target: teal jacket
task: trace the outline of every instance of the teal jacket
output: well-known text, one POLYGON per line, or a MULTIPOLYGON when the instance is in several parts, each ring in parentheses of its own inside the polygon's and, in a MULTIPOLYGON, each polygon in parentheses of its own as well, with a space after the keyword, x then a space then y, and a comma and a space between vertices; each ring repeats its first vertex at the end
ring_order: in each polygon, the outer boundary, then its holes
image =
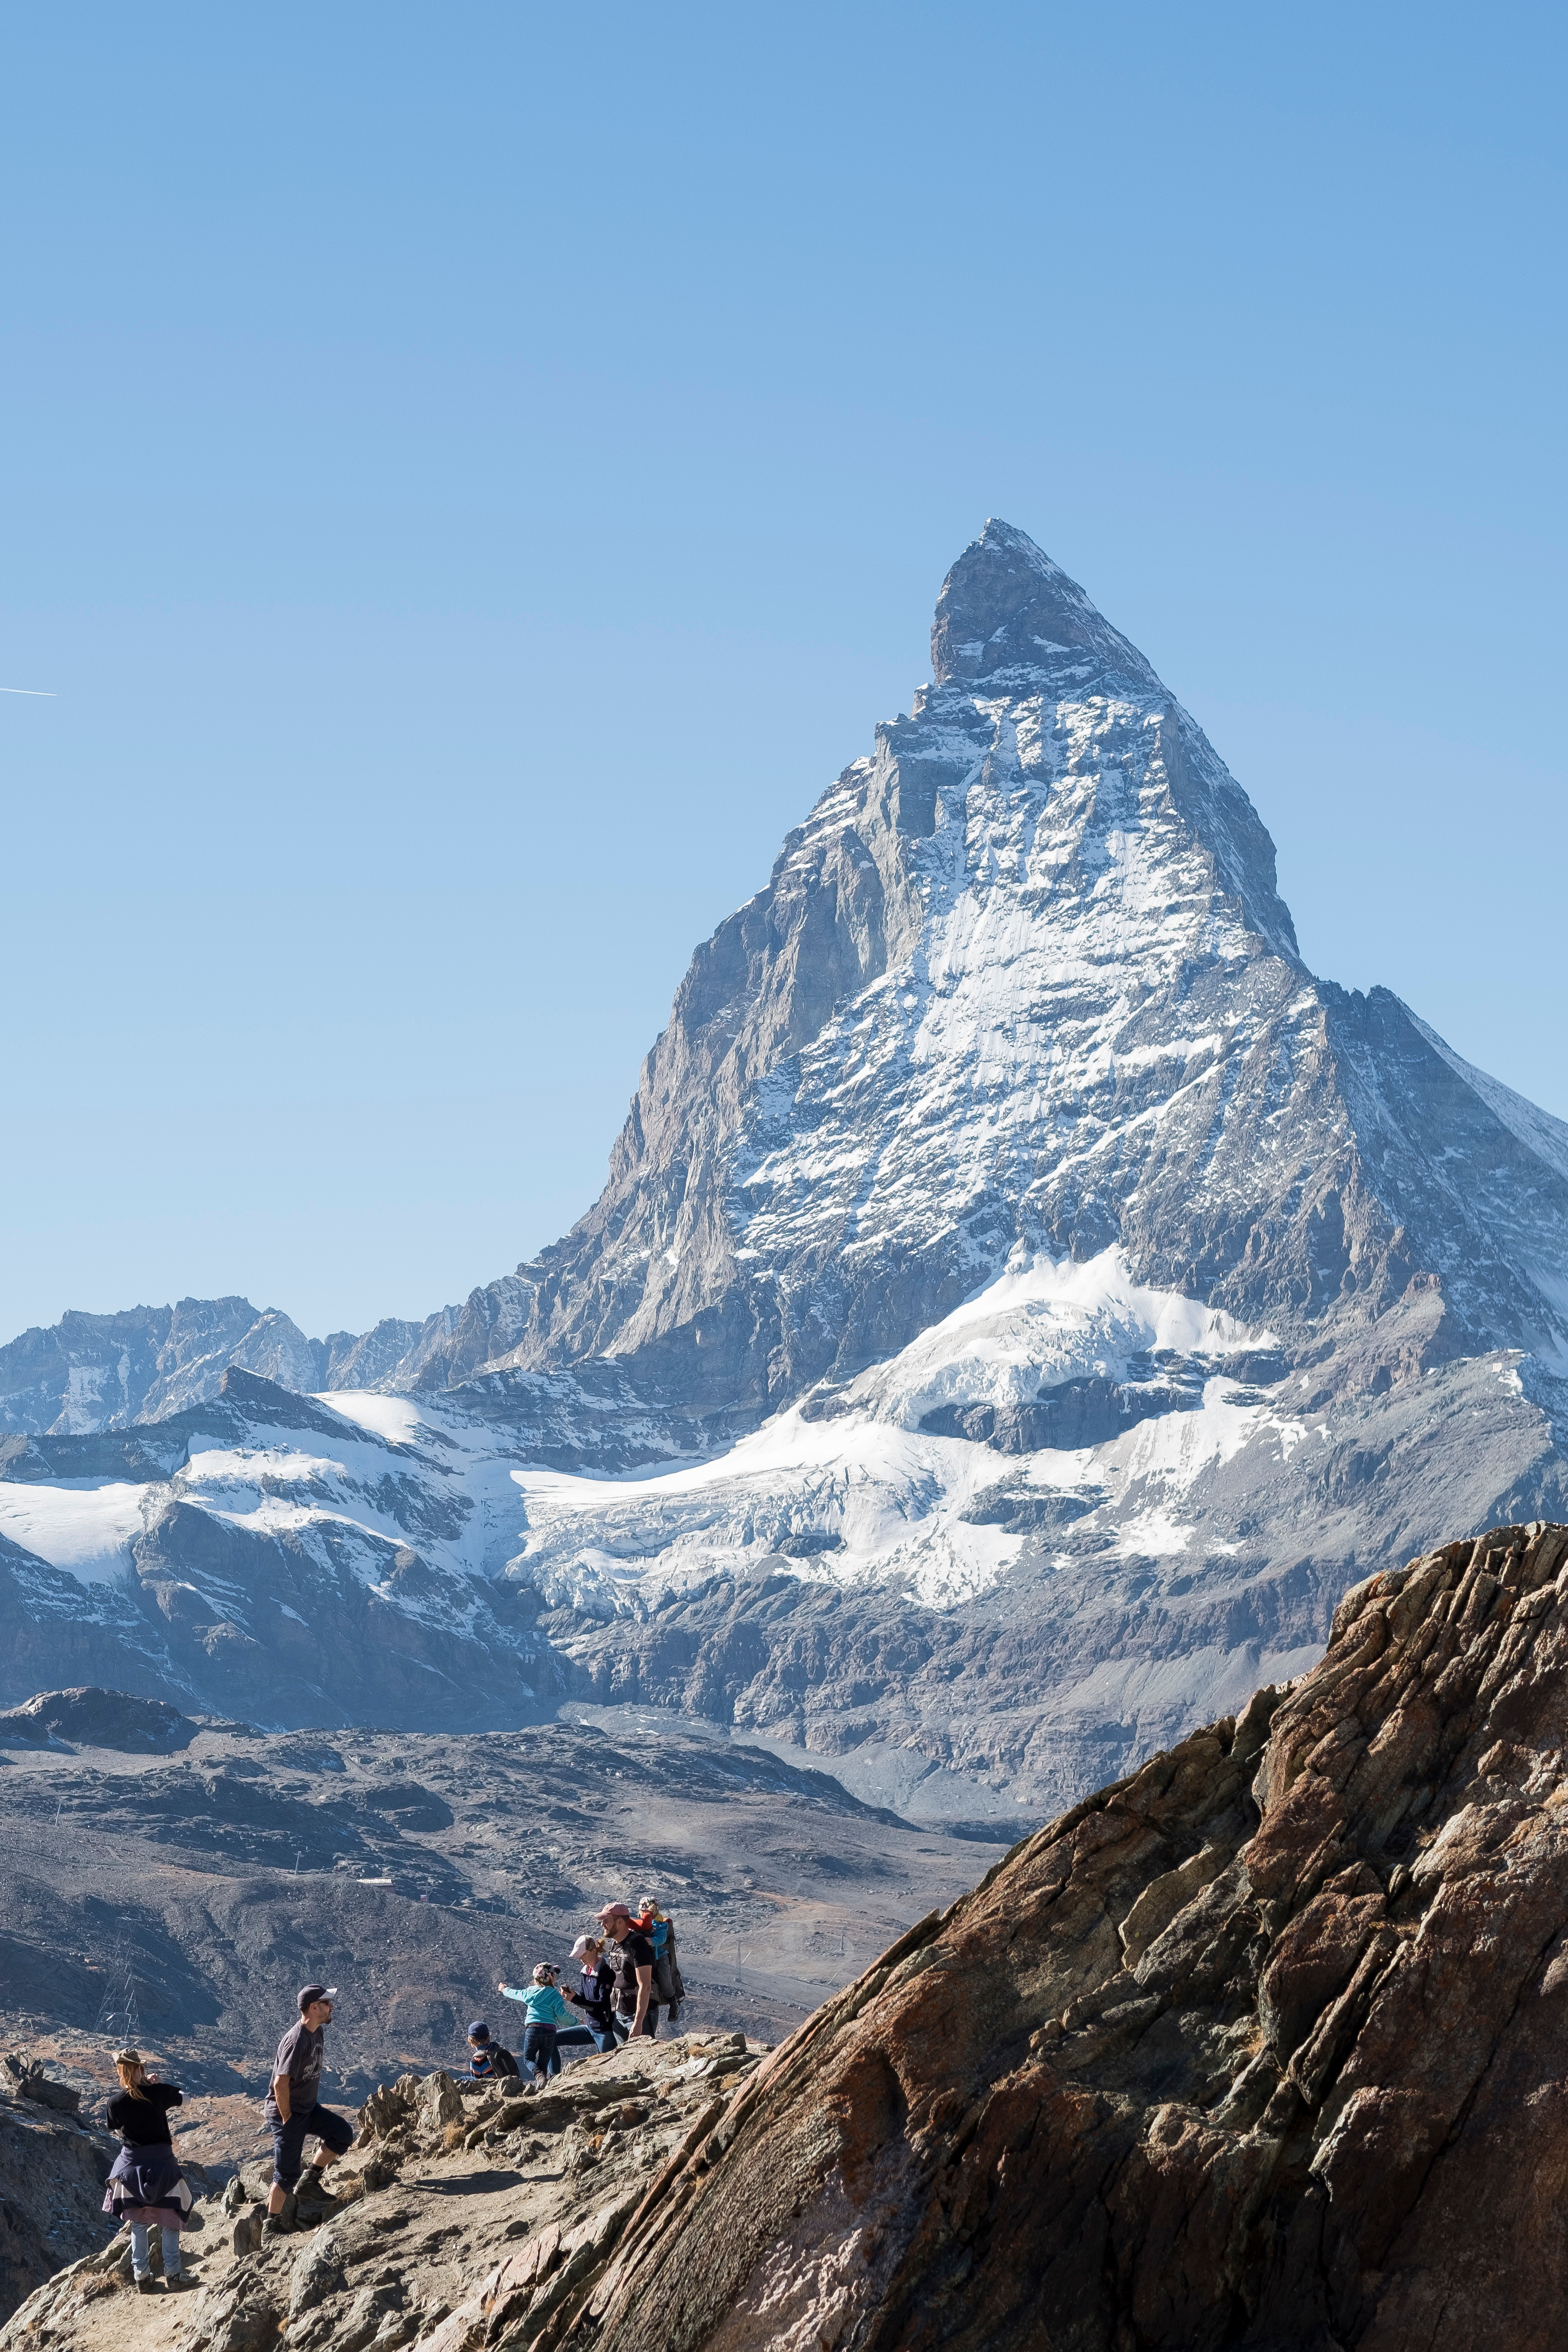
POLYGON ((525 2012, 525 2025, 570 2026, 574 2021, 573 2014, 558 1988, 552 1985, 543 1986, 531 1985, 522 1988, 500 1987, 505 1998, 521 2003, 525 2012))

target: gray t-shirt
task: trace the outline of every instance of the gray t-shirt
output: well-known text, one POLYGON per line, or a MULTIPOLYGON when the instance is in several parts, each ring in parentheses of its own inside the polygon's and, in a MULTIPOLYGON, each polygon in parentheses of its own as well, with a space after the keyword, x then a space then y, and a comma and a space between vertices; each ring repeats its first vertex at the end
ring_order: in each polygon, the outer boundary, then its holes
MULTIPOLYGON (((302 2019, 283 2036, 278 2047, 272 2080, 287 2075, 289 2082, 290 2113, 296 2115, 308 2111, 318 2103, 323 2049, 324 2029, 310 2029, 302 2019)), ((266 2106, 270 2115, 279 2113, 269 2084, 266 2106)))

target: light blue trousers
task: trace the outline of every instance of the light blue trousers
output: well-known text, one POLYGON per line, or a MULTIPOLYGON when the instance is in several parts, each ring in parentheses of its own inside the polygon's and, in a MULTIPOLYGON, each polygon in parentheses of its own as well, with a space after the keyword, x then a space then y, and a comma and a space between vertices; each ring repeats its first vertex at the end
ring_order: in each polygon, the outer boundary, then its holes
MULTIPOLYGON (((151 2224, 132 2221, 130 2225, 133 2273, 137 2279, 148 2274, 150 2258, 149 2231, 151 2224)), ((165 2226, 162 2230, 163 2275, 167 2280, 179 2275, 181 2268, 179 2229, 165 2226)))

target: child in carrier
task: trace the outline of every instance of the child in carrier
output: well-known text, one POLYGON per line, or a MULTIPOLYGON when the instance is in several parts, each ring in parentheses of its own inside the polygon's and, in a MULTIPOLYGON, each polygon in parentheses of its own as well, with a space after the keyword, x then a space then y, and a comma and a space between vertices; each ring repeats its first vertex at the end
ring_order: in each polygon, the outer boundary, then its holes
POLYGON ((668 2024, 673 2028, 677 2023, 685 1991, 677 1958, 673 1924, 670 1916, 659 1906, 654 1895, 645 1894, 639 1900, 642 1916, 632 1919, 633 1928, 647 1936, 654 1948, 654 1974, 653 1999, 667 2010, 668 2024))

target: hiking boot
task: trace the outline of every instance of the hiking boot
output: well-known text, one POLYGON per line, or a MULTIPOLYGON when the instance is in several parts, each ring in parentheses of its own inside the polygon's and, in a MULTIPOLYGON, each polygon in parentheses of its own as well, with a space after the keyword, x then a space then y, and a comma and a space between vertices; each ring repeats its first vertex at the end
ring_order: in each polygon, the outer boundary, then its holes
POLYGON ((196 2283, 183 2272, 164 2278, 164 2292, 172 2292, 184 2290, 193 2286, 196 2283))
POLYGON ((156 2292, 156 2283, 150 2274, 144 2273, 134 2278, 134 2284, 137 2292, 142 2294, 152 2294, 156 2292))
POLYGON ((292 2221, 281 2215, 268 2215, 263 2225, 263 2237, 268 2239, 281 2238, 293 2233, 295 2225, 292 2221))

